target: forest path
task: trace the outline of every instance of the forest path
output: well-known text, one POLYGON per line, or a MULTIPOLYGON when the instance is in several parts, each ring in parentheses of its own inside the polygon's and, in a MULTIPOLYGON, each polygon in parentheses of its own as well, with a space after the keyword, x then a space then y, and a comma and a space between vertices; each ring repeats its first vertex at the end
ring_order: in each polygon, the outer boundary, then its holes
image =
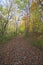
POLYGON ((28 42, 20 36, 17 36, 16 38, 10 41, 6 44, 2 45, 0 48, 0 65, 43 65, 43 52, 39 49, 35 47, 30 44, 28 43, 30 42, 28 42))

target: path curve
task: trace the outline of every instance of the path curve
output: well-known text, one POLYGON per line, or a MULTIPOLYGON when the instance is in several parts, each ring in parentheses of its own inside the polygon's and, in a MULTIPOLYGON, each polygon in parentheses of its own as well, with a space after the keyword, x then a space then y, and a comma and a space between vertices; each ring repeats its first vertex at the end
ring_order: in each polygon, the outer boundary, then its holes
POLYGON ((8 42, 10 43, 4 44, 4 45, 0 47, 0 65, 43 65, 43 52, 39 49, 29 44, 29 42, 28 42, 20 36, 19 37, 17 36, 16 38, 10 41, 8 42))

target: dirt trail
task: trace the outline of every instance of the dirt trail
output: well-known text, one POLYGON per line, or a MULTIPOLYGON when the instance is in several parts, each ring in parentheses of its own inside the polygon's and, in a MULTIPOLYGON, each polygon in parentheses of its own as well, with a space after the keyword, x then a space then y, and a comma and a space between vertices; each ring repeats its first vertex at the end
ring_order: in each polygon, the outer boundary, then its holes
POLYGON ((4 44, 4 45, 0 47, 0 65, 43 65, 43 53, 40 49, 36 48, 33 46, 28 43, 30 42, 28 42, 21 37, 22 36, 17 36, 16 38, 10 41, 8 42, 10 43, 4 44))

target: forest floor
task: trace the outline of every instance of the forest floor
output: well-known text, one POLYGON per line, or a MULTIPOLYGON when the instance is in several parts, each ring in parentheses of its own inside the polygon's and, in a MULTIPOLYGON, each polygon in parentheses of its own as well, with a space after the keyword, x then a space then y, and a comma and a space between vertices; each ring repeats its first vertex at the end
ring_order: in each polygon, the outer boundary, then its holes
POLYGON ((38 48, 35 47, 30 44, 31 43, 25 40, 27 39, 24 39, 20 36, 15 37, 13 40, 10 41, 6 44, 0 45, 0 65, 43 65, 43 51, 42 51, 38 48))

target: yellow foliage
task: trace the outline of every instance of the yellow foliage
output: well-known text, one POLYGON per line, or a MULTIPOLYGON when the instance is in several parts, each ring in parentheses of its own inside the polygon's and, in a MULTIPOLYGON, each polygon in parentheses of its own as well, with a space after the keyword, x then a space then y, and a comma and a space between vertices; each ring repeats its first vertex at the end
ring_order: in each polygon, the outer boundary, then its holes
POLYGON ((27 21, 27 17, 25 16, 24 16, 21 21, 21 25, 19 25, 23 28, 21 29, 25 29, 25 25, 27 21))
POLYGON ((36 2, 32 2, 32 4, 30 8, 30 11, 34 11, 35 10, 35 6, 37 6, 37 3, 36 2))
POLYGON ((32 31, 33 25, 33 18, 31 16, 29 26, 29 31, 32 31))
POLYGON ((27 19, 27 16, 25 16, 21 19, 24 21, 28 20, 27 19))
POLYGON ((42 2, 43 0, 39 0, 42 2))

